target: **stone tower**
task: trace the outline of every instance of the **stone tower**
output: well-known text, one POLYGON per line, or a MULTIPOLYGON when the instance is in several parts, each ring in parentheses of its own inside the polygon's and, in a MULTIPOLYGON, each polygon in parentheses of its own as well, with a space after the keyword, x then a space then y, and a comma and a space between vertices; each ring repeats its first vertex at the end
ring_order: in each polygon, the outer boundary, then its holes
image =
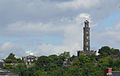
POLYGON ((87 19, 84 23, 83 32, 83 40, 84 38, 83 43, 83 51, 87 53, 91 52, 90 51, 90 32, 89 21, 87 19))

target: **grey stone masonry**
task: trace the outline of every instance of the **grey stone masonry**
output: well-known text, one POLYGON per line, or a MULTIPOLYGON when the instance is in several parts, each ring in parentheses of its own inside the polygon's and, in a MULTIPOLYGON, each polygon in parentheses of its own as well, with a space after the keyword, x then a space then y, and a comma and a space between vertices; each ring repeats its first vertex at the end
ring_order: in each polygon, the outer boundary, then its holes
POLYGON ((87 53, 88 52, 89 54, 90 50, 90 32, 89 21, 87 19, 84 23, 83 32, 83 40, 84 38, 83 43, 83 51, 87 53))

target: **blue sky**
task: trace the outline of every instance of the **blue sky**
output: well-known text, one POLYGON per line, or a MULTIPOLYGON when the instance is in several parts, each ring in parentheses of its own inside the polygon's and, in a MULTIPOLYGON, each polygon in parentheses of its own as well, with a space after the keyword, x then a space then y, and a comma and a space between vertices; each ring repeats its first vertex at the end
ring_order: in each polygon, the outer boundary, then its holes
POLYGON ((66 0, 9 0, 11 1, 5 0, 1 0, 0 3, 0 59, 5 58, 8 54, 12 52, 16 54, 19 58, 20 57, 31 54, 32 53, 39 56, 44 55, 59 54, 65 51, 69 51, 72 55, 76 55, 76 54, 78 50, 82 50, 83 44, 82 45, 83 35, 83 24, 86 19, 90 21, 91 33, 91 49, 93 50, 97 50, 101 47, 106 45, 115 48, 119 48, 120 50, 120 34, 119 36, 120 30, 120 1, 118 0, 66 0))
POLYGON ((114 27, 114 25, 115 25, 119 22, 120 18, 120 13, 116 12, 118 13, 114 13, 110 16, 100 21, 99 23, 103 25, 100 26, 101 28, 106 27, 104 28, 110 27, 114 27))

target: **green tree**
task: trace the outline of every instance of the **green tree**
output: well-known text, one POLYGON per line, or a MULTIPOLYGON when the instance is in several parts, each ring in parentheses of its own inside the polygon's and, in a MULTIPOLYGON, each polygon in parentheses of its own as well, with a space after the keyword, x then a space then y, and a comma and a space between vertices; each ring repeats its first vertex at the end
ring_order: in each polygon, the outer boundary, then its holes
POLYGON ((16 63, 17 61, 15 55, 16 54, 10 53, 6 59, 3 61, 6 63, 16 63))
POLYGON ((57 67, 56 69, 52 70, 48 73, 48 76, 63 76, 64 72, 65 74, 65 69, 62 67, 57 67))
POLYGON ((18 72, 20 76, 29 76, 28 72, 27 71, 27 67, 26 66, 22 64, 19 64, 15 66, 14 67, 13 71, 16 72, 18 72))
POLYGON ((47 76, 47 72, 42 71, 38 70, 34 73, 34 76, 47 76))
POLYGON ((54 66, 62 66, 63 64, 63 57, 55 55, 51 55, 47 57, 50 59, 51 63, 52 66, 54 63, 54 66))
POLYGON ((39 57, 35 64, 36 64, 37 67, 35 67, 42 70, 45 71, 49 70, 49 66, 51 61, 47 56, 42 56, 40 57, 39 57))
POLYGON ((10 53, 8 57, 5 59, 11 59, 15 60, 16 59, 15 54, 11 53, 10 53))
POLYGON ((112 55, 119 55, 120 54, 120 50, 118 49, 116 49, 112 48, 111 51, 112 51, 112 55))
POLYGON ((6 63, 23 63, 24 61, 19 58, 16 58, 15 55, 16 54, 10 53, 6 59, 3 61, 6 63))
POLYGON ((98 53, 102 56, 107 56, 111 54, 112 54, 111 48, 108 46, 103 46, 101 49, 100 48, 98 53))
POLYGON ((70 52, 63 52, 65 53, 61 53, 59 56, 64 60, 62 61, 69 60, 70 56, 70 52))
POLYGON ((5 66, 4 64, 4 69, 13 69, 13 65, 7 64, 5 66))

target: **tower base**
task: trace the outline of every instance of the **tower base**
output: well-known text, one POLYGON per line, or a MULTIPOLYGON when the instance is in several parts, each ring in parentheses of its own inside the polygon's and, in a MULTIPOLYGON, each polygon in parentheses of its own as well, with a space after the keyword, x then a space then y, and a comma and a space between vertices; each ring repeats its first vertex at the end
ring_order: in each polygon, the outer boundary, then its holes
POLYGON ((77 56, 80 56, 80 54, 91 55, 96 55, 96 51, 79 51, 81 50, 77 51, 77 56))

